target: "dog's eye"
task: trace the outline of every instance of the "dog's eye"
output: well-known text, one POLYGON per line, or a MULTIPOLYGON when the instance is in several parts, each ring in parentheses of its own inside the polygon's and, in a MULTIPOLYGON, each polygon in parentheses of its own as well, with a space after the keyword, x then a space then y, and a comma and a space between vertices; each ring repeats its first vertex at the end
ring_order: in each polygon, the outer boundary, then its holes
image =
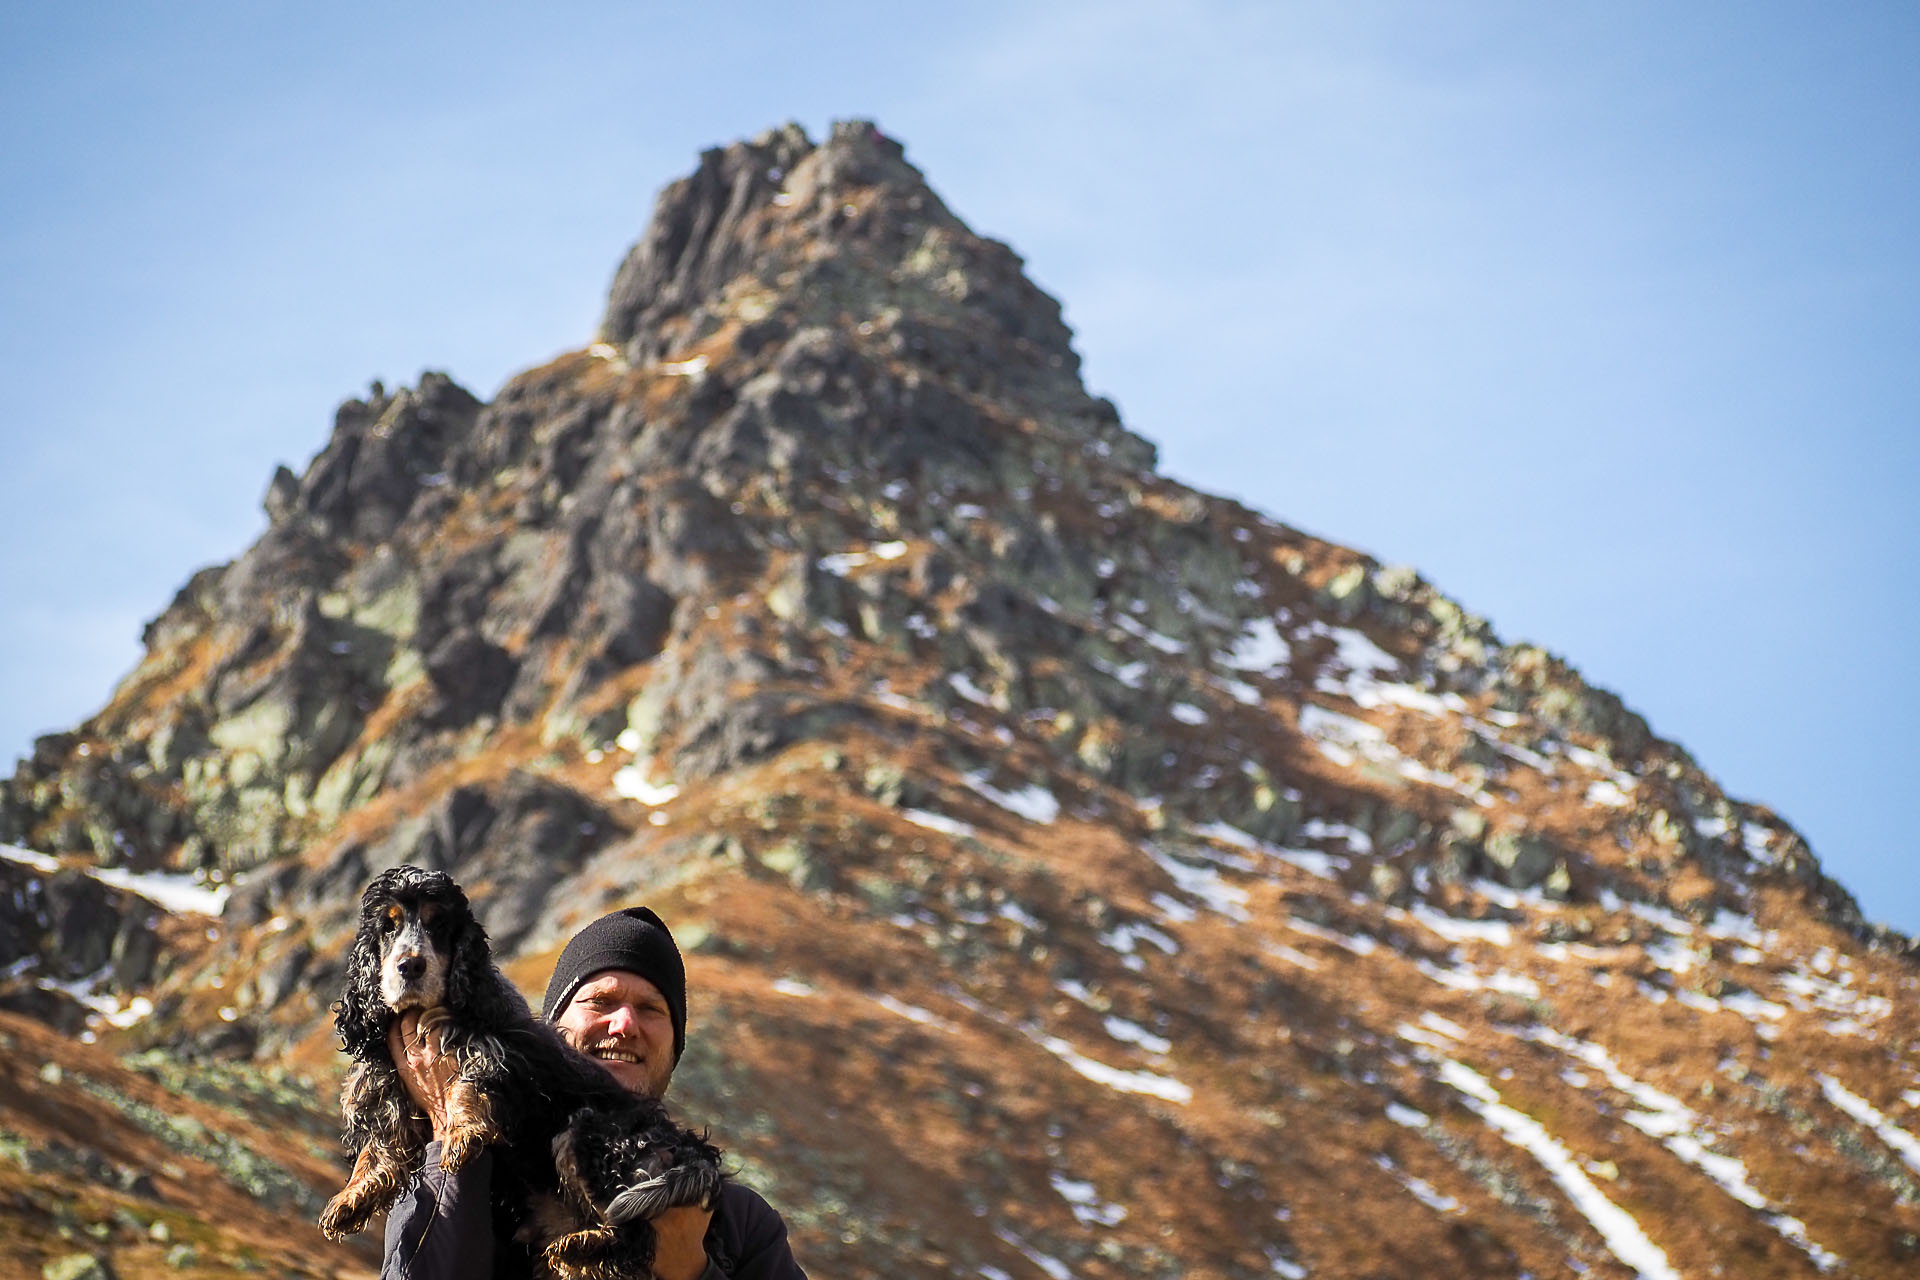
POLYGON ((391 907, 382 918, 381 925, 383 932, 391 932, 398 928, 403 918, 403 913, 399 907, 391 907))

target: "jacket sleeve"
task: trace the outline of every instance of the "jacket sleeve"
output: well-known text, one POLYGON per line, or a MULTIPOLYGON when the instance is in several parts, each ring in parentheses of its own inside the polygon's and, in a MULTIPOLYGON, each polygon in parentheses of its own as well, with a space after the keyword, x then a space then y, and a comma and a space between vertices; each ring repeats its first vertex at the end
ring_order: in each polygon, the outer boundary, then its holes
POLYGON ((493 1275, 495 1244, 490 1204, 493 1153, 484 1150, 454 1175, 442 1169, 440 1143, 432 1142, 426 1147, 423 1172, 394 1204, 387 1219, 381 1280, 462 1280, 493 1275))
POLYGON ((719 1255, 702 1280, 707 1280, 716 1269, 731 1280, 807 1280, 791 1251, 784 1221, 758 1194, 734 1182, 723 1190, 714 1230, 709 1234, 709 1256, 719 1255))

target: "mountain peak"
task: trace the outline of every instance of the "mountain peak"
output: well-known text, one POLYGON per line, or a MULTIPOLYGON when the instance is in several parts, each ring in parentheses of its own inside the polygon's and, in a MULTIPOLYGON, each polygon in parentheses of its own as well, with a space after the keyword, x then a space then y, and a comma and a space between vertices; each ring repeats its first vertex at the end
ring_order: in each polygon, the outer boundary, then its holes
POLYGON ((868 121, 836 123, 826 141, 815 145, 795 123, 702 155, 697 171, 663 190, 649 226, 617 271, 598 335, 638 366, 673 357, 733 322, 740 325, 875 325, 910 313, 918 323, 967 332, 997 353, 1061 379, 1073 379, 1079 366, 1058 303, 1027 281, 1019 258, 1004 244, 974 235, 947 209, 897 143, 868 121))

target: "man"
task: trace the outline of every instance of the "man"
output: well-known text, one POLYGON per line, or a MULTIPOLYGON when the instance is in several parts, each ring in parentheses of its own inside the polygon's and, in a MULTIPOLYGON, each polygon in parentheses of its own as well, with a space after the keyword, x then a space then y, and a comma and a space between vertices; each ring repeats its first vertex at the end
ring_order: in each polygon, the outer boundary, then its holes
MULTIPOLYGON (((600 918, 581 931, 564 949, 550 978, 541 1013, 574 1046, 600 1062, 615 1079, 632 1091, 663 1097, 685 1045, 685 964, 665 924, 650 909, 630 908, 600 918)), ((424 1176, 395 1204, 388 1217, 382 1280, 465 1280, 470 1277, 518 1277, 530 1274, 531 1260, 523 1245, 495 1238, 490 1205, 492 1155, 483 1152, 453 1176, 441 1169, 439 1140, 446 1127, 446 1092, 455 1068, 417 1029, 418 1012, 397 1019, 388 1043, 408 1093, 433 1124, 434 1140, 426 1149, 424 1176)), ((654 1273, 658 1280, 806 1280, 789 1249, 783 1220, 760 1196, 737 1183, 727 1183, 712 1214, 693 1206, 668 1210, 653 1221, 657 1239, 654 1273)))

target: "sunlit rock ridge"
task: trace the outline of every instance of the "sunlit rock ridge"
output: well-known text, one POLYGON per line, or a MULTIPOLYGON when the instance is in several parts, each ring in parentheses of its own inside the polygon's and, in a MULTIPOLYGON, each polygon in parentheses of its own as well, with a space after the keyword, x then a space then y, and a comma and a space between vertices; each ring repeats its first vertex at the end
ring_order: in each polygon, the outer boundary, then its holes
POLYGON ((364 1273, 368 1257, 321 1244, 306 1223, 338 1166, 327 1113, 340 1066, 327 1025, 360 888, 401 860, 447 867, 469 888, 512 975, 534 993, 568 931, 612 905, 650 901, 690 953, 692 1035, 672 1097, 785 1213, 811 1274, 833 1277, 1907 1276, 1920 1266, 1920 977, 1909 940, 1869 924, 1795 831, 1763 805, 1727 797, 1703 766, 1559 657, 1513 643, 1421 578, 1158 475, 1154 449, 1084 386, 1059 305, 1028 281, 1013 250, 970 232, 874 126, 850 122, 816 145, 794 125, 712 152, 669 188, 615 277, 598 334, 482 402, 441 374, 343 403, 318 456, 268 485, 269 530, 233 562, 197 573, 146 632, 146 657, 86 724, 43 740, 0 794, 0 1035, 0 1260, 23 1269, 95 1254, 124 1274, 364 1273))

